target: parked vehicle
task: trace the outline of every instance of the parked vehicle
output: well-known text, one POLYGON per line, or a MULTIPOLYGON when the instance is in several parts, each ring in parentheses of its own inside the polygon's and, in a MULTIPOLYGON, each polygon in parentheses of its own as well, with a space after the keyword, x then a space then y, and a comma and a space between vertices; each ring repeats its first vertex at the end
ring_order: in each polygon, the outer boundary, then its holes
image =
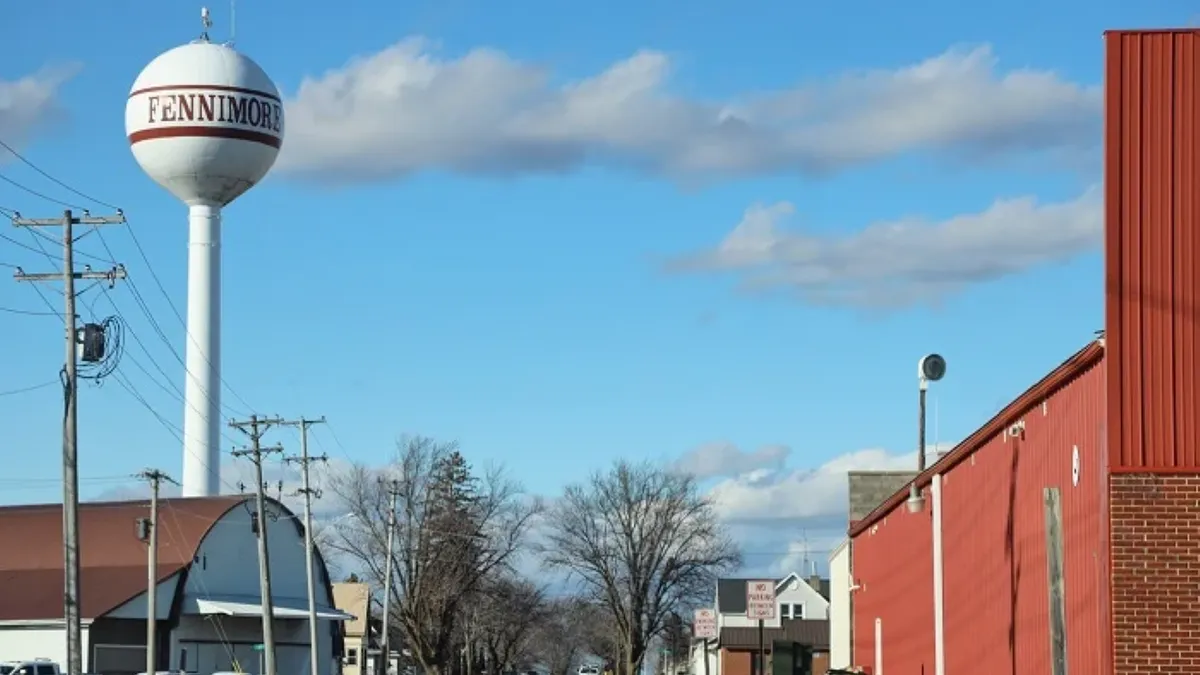
POLYGON ((43 658, 39 658, 31 661, 10 661, 0 662, 0 675, 61 675, 61 670, 59 664, 48 659, 43 658))

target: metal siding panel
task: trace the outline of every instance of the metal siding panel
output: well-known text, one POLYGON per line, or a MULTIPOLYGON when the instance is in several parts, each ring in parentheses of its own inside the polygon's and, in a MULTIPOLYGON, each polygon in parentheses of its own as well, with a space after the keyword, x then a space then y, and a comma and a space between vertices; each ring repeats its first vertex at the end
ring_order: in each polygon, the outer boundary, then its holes
POLYGON ((1044 487, 1058 487, 1062 494, 1068 670, 1074 673, 1101 673, 1107 634, 1103 616, 1100 497, 1094 476, 1104 471, 1102 424, 1105 411, 1105 381, 1103 365, 1097 363, 1046 401, 1024 414, 1024 439, 994 436, 968 460, 949 471, 944 484, 945 504, 944 511, 946 671, 991 674, 1050 672, 1050 644, 1043 497, 1044 487), (1079 447, 1081 472, 1077 486, 1072 479, 1073 448, 1079 447))
POLYGON ((1105 161, 1106 207, 1106 337, 1109 349, 1109 457, 1114 470, 1149 469, 1167 470, 1200 467, 1197 432, 1197 359, 1200 352, 1200 270, 1200 237, 1196 236, 1197 163, 1200 159, 1200 137, 1197 133, 1198 30, 1145 32, 1125 31, 1106 34, 1105 161))
POLYGON ((901 507, 853 539, 853 578, 860 587, 853 596, 854 660, 855 665, 872 666, 875 662, 875 619, 882 619, 884 673, 933 673, 933 612, 931 511, 928 507, 921 513, 911 514, 901 507))
POLYGON ((946 673, 975 672, 983 665, 985 673, 1012 673, 1014 648, 1010 617, 1015 599, 1013 592, 1014 563, 1009 540, 1009 506, 1013 482, 1011 457, 999 437, 993 437, 966 462, 952 469, 944 479, 943 533, 946 673))
POLYGON ((1200 225, 1200 212, 1196 207, 1200 186, 1200 131, 1194 125, 1200 112, 1200 86, 1194 85, 1200 74, 1200 38, 1193 36, 1178 39, 1177 70, 1175 81, 1175 120, 1177 127, 1177 137, 1174 173, 1176 198, 1174 220, 1178 225, 1173 255, 1174 273, 1173 284, 1181 311, 1174 316, 1174 341, 1176 346, 1175 377, 1177 388, 1174 417, 1177 422, 1177 445, 1192 454, 1187 463, 1200 466, 1200 417, 1195 412, 1200 409, 1200 384, 1196 375, 1200 364, 1200 245, 1197 229, 1200 225))

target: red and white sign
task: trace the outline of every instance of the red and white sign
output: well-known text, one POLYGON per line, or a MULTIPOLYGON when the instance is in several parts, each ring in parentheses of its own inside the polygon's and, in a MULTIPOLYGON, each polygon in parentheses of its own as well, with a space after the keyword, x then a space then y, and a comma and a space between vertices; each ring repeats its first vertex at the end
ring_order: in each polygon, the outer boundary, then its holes
POLYGON ((694 611, 693 634, 696 639, 716 639, 718 634, 716 612, 712 609, 698 609, 694 611))
POLYGON ((776 612, 775 582, 770 580, 753 580, 747 582, 746 598, 747 610, 747 618, 754 620, 771 620, 775 618, 776 612))

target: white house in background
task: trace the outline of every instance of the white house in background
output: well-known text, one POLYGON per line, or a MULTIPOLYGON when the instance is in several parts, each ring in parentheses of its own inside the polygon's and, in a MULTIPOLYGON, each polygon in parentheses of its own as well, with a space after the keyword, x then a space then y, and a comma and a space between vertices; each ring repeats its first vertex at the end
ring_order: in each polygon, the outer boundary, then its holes
POLYGON ((852 660, 852 600, 851 547, 849 539, 845 539, 835 548, 830 557, 829 603, 830 663, 831 668, 849 668, 852 660))
MULTIPOLYGON (((805 619, 828 620, 830 604, 828 597, 830 582, 816 575, 805 578, 794 572, 776 581, 776 618, 764 622, 764 628, 780 628, 783 619, 805 619)), ((741 578, 724 578, 717 581, 715 604, 718 635, 726 628, 757 627, 758 621, 746 617, 746 589, 748 582, 759 579, 741 578)), ((692 673, 696 675, 719 675, 720 652, 717 639, 708 642, 708 670, 705 669, 702 642, 694 641, 692 652, 692 673)))
MULTIPOLYGON (((776 588, 777 609, 775 618, 764 622, 764 627, 779 628, 781 619, 828 619, 829 601, 821 591, 827 592, 828 582, 815 575, 807 579, 794 572, 777 581, 776 588)), ((752 579, 719 579, 717 585, 716 605, 718 629, 729 627, 757 627, 758 621, 746 617, 746 584, 752 579)))

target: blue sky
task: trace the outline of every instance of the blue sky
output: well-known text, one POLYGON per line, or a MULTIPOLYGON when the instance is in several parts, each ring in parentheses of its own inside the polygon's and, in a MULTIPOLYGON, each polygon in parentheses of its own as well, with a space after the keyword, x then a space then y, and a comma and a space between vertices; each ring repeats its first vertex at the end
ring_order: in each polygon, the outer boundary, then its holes
MULTIPOLYGON (((915 360, 930 350, 946 355, 950 374, 936 389, 938 440, 960 439, 1091 337, 1102 321, 1098 201, 1099 89, 1104 28, 1186 25, 1195 12, 1184 2, 825 3, 739 2, 484 3, 475 0, 337 5, 299 0, 287 6, 239 2, 236 45, 266 68, 288 100, 288 140, 275 173, 225 211, 223 344, 226 405, 236 411, 328 416, 317 440, 333 457, 384 462, 402 432, 458 439, 473 462, 503 461, 531 490, 548 494, 619 457, 671 460, 714 448, 736 468, 712 468, 710 480, 727 488, 762 468, 803 502, 818 467, 849 457, 884 465, 913 448, 915 360), (789 449, 757 464, 745 454, 778 445, 789 449), (742 134, 718 123, 728 115, 744 125, 742 134)), ((158 53, 197 36, 199 11, 189 3, 59 2, 14 6, 5 15, 9 34, 34 36, 0 63, 0 132, 40 167, 85 193, 121 207, 176 307, 185 306, 186 210, 138 170, 123 134, 123 101, 139 69, 158 53)), ((89 495, 146 466, 180 472, 180 443, 141 403, 112 381, 81 392, 80 471, 89 495)), ((123 375, 167 422, 181 426, 182 404, 167 392, 182 383, 183 331, 124 227, 103 234, 171 343, 159 339, 126 283, 110 293, 150 358, 128 337, 123 375)), ((0 503, 53 500, 59 495, 59 391, 48 387, 0 397, 4 465, 0 503)), ((0 393, 54 381, 62 352, 58 318, 0 313, 11 339, 0 357, 0 393)), ((0 182, 0 205, 30 216, 54 216, 62 207, 0 182)), ((0 158, 0 174, 74 204, 83 201, 13 161, 0 158)), ((31 287, 0 282, 0 309, 45 310, 31 287)), ((49 261, 0 238, 0 262, 42 272, 49 261)), ((215 38, 228 36, 228 6, 212 5, 215 38)), ((85 297, 102 317, 115 311, 94 289, 85 297)), ((81 250, 105 256, 97 237, 87 238, 81 250)), ((805 536, 798 519, 784 537, 805 536)))

